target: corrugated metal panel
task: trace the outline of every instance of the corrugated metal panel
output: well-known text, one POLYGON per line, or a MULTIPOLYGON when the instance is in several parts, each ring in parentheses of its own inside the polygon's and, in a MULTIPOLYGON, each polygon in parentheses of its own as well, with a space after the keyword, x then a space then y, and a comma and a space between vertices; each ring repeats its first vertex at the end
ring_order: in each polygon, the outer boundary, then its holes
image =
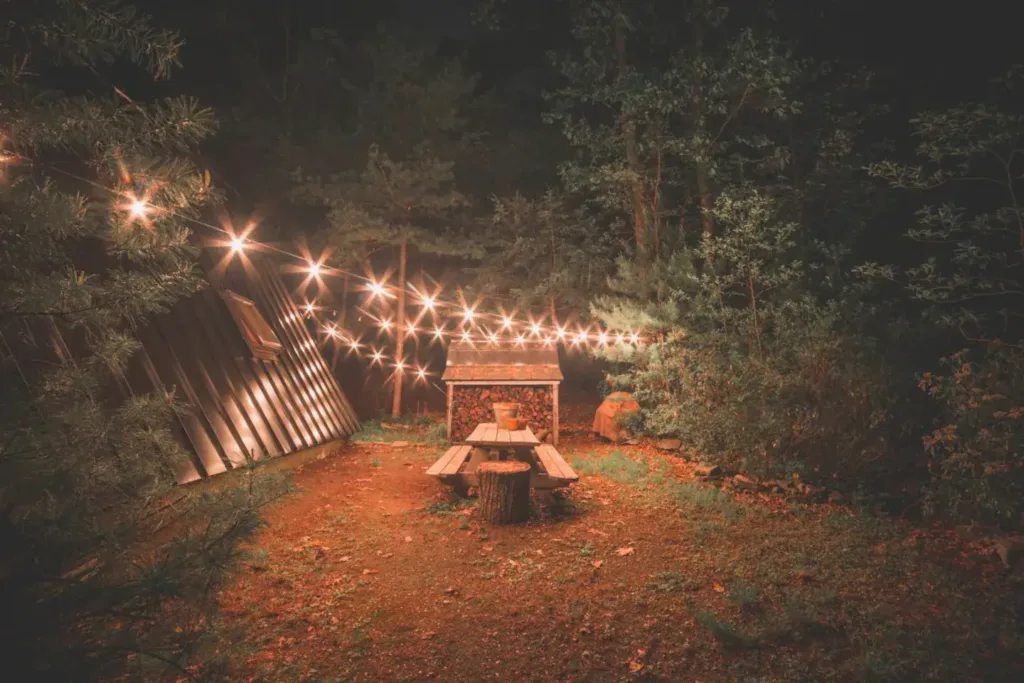
POLYGON ((443 381, 561 381, 563 377, 559 364, 557 348, 526 348, 510 345, 501 346, 477 347, 466 343, 458 342, 449 345, 446 368, 442 376, 443 381))
POLYGON ((245 265, 236 262, 223 271, 210 267, 211 287, 177 304, 170 313, 157 317, 138 332, 151 367, 146 373, 150 383, 157 380, 191 406, 180 422, 184 432, 201 466, 179 475, 179 482, 221 472, 244 463, 246 453, 258 458, 294 452, 342 438, 359 429, 357 418, 302 321, 300 311, 289 295, 272 263, 256 255, 245 265), (252 301, 282 344, 281 352, 272 361, 254 358, 219 291, 221 287, 252 301))

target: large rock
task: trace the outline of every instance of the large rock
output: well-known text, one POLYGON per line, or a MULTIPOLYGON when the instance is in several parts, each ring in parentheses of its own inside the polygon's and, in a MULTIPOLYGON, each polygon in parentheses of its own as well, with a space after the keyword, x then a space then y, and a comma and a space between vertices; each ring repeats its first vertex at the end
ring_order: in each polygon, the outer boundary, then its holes
POLYGON ((731 483, 732 487, 738 490, 754 491, 758 491, 758 484, 750 478, 742 474, 737 474, 732 478, 731 483))
POLYGON ((676 451, 682 449, 682 443, 680 439, 662 439, 657 442, 656 446, 659 450, 666 451, 676 451))
POLYGON ((1016 535, 995 540, 994 550, 1006 568, 1011 569, 1024 565, 1024 535, 1016 535))
POLYGON ((608 395, 596 411, 591 430, 603 437, 615 442, 623 441, 631 436, 621 425, 628 416, 640 414, 640 406, 628 392, 614 392, 608 395))
POLYGON ((717 478, 723 476, 723 469, 717 465, 699 464, 694 471, 694 475, 698 477, 709 478, 717 478))

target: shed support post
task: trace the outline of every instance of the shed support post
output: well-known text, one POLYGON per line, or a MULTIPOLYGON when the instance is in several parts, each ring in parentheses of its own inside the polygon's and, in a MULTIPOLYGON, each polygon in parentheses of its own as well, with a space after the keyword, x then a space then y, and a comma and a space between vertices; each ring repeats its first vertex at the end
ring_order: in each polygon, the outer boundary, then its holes
POLYGON ((559 441, 559 383, 552 384, 552 399, 553 403, 552 410, 552 435, 553 445, 557 446, 559 441))
POLYGON ((450 442, 452 435, 453 401, 454 383, 449 382, 447 386, 447 428, 446 432, 447 438, 450 442))

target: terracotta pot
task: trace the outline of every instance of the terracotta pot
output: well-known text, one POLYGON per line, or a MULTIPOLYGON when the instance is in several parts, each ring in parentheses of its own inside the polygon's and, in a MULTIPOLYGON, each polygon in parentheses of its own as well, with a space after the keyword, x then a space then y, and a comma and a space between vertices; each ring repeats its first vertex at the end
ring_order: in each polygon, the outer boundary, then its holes
POLYGON ((518 403, 496 403, 492 405, 495 417, 495 422, 500 426, 506 418, 513 418, 517 417, 520 404, 518 403))

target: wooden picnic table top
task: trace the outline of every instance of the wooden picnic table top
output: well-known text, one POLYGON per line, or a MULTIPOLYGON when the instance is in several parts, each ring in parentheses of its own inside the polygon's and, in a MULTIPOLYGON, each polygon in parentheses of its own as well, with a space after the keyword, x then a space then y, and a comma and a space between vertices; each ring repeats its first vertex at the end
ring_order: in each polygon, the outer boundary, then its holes
POLYGON ((534 447, 541 444, 529 427, 522 430, 516 430, 498 429, 497 423, 480 423, 465 441, 466 444, 488 448, 519 448, 534 447))

